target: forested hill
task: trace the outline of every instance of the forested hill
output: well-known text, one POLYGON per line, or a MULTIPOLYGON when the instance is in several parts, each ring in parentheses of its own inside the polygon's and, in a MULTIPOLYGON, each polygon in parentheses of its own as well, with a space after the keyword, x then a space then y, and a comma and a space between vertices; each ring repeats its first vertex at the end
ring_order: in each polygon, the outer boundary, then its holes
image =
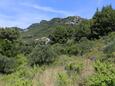
POLYGON ((81 21, 85 20, 87 20, 78 16, 70 16, 66 18, 54 18, 49 21, 45 20, 43 20, 39 23, 35 23, 29 26, 23 34, 22 32, 23 37, 25 40, 29 40, 42 37, 46 36, 47 37, 55 28, 56 27, 61 25, 64 26, 68 25, 69 26, 73 25, 74 26, 78 25, 81 21))

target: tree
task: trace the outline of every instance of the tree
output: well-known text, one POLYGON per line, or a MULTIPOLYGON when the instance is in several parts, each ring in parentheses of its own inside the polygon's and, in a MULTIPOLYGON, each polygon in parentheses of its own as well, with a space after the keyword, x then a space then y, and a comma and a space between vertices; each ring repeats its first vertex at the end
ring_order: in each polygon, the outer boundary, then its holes
POLYGON ((0 31, 0 72, 3 73, 11 73, 16 69, 17 63, 17 59, 14 57, 18 56, 16 55, 20 53, 18 53, 19 44, 19 40, 18 42, 19 36, 19 31, 17 29, 11 28, 1 28, 0 31))
POLYGON ((3 73, 10 73, 14 71, 15 71, 16 67, 16 63, 15 59, 9 58, 0 54, 0 72, 3 73))
POLYGON ((98 8, 94 16, 93 17, 93 23, 91 27, 92 33, 93 34, 96 36, 102 36, 106 35, 110 32, 115 31, 115 10, 112 9, 111 5, 105 7, 103 7, 101 11, 98 10, 98 8))
POLYGON ((14 28, 1 28, 0 31, 0 39, 6 40, 4 39, 6 39, 10 41, 13 41, 18 39, 20 34, 17 28, 16 29, 14 28))
POLYGON ((85 20, 83 21, 78 25, 74 28, 76 28, 75 31, 75 35, 74 35, 76 40, 79 41, 82 37, 86 37, 89 38, 89 36, 91 33, 90 24, 90 20, 88 21, 89 20, 85 20))
POLYGON ((3 28, 1 29, 0 30, 0 41, 1 39, 0 46, 0 53, 5 56, 10 57, 15 57, 18 53, 17 49, 18 50, 17 48, 19 47, 18 44, 19 46, 18 38, 19 40, 19 35, 20 35, 18 30, 13 28, 3 28))
POLYGON ((69 27, 63 26, 59 26, 57 27, 56 27, 54 31, 49 37, 53 42, 54 43, 58 43, 62 44, 67 42, 67 40, 71 38, 73 35, 74 29, 69 27))
POLYGON ((4 43, 1 44, 0 52, 1 54, 6 56, 9 57, 15 57, 18 53, 18 44, 16 43, 12 43, 11 41, 5 40, 4 43))

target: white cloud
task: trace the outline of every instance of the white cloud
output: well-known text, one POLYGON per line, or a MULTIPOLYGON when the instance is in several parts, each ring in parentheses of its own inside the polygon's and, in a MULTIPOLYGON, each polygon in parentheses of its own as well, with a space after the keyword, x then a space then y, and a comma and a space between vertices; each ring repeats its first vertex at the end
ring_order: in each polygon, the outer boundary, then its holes
POLYGON ((73 12, 69 12, 61 10, 58 10, 51 7, 43 6, 32 4, 22 3, 22 5, 26 6, 39 10, 46 12, 57 13, 57 14, 61 14, 65 16, 71 15, 75 14, 73 12))

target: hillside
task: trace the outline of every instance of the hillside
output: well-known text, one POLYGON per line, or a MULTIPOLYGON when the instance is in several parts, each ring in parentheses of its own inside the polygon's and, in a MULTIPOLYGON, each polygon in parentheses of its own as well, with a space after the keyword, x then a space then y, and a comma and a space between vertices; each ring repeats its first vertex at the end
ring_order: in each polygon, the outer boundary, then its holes
POLYGON ((56 26, 63 25, 63 26, 66 25, 74 25, 72 26, 78 25, 82 20, 86 20, 78 16, 70 16, 66 18, 54 18, 49 21, 45 20, 43 20, 39 23, 35 23, 29 26, 26 31, 22 33, 22 35, 25 41, 26 40, 33 40, 37 38, 44 37, 46 37, 53 31, 56 26))

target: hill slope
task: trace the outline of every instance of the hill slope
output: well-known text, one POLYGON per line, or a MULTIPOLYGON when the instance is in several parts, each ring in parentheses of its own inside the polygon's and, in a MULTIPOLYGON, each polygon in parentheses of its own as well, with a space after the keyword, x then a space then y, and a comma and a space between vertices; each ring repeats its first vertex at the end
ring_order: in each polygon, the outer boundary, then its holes
POLYGON ((22 35, 23 39, 26 40, 31 40, 42 37, 46 36, 46 37, 52 32, 54 27, 61 25, 77 25, 83 20, 85 19, 78 17, 80 16, 70 16, 66 18, 54 18, 49 21, 43 20, 39 23, 35 23, 31 25, 27 28, 27 31, 23 32, 22 35))

